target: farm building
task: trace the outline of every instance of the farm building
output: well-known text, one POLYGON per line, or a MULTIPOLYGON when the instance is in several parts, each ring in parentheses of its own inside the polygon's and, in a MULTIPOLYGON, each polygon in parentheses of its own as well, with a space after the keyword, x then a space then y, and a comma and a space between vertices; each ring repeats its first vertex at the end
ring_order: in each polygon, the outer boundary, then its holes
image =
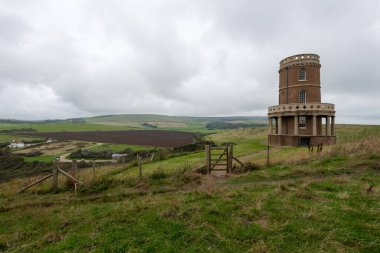
POLYGON ((268 139, 269 145, 290 146, 313 146, 327 144, 334 144, 336 140, 334 135, 335 121, 335 105, 330 103, 321 103, 320 66, 319 56, 315 54, 300 54, 285 58, 280 62, 279 75, 279 104, 268 108, 269 130, 269 134, 268 139))
POLYGON ((7 146, 10 148, 24 148, 25 146, 25 145, 22 141, 18 141, 12 140, 12 142, 10 143, 11 144, 7 146))
POLYGON ((121 158, 127 156, 127 154, 118 154, 114 153, 116 154, 112 154, 112 159, 116 160, 121 158))

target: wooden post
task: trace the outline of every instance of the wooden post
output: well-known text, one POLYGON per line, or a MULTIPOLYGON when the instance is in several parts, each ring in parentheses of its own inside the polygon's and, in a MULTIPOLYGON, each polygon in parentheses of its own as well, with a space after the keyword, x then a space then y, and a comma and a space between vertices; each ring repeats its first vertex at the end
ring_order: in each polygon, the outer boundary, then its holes
MULTIPOLYGON (((71 170, 69 172, 71 175, 72 176, 75 178, 77 177, 77 164, 76 160, 72 160, 71 166, 71 170)), ((68 185, 72 185, 74 188, 74 182, 71 180, 69 179, 71 178, 67 178, 68 185)))
POLYGON ((93 179, 95 179, 95 160, 92 160, 92 165, 93 175, 93 179))
POLYGON ((20 193, 33 186, 53 176, 51 175, 53 174, 50 174, 46 176, 26 186, 21 189, 18 193, 20 193))
POLYGON ((138 164, 139 170, 139 174, 140 180, 142 177, 142 169, 141 160, 141 156, 139 155, 137 155, 138 164))
POLYGON ((57 191, 58 187, 58 168, 59 164, 57 160, 53 165, 52 180, 52 189, 53 191, 57 191))
POLYGON ((227 173, 231 173, 232 172, 233 156, 233 145, 228 145, 230 146, 227 146, 227 173))
POLYGON ((58 172, 70 179, 75 182, 80 184, 84 184, 82 182, 75 178, 71 175, 63 170, 58 168, 58 172))
POLYGON ((210 147, 209 145, 205 145, 205 154, 206 166, 207 172, 209 175, 210 171, 210 165, 211 167, 210 158, 210 147))
POLYGON ((77 160, 72 160, 72 169, 71 173, 74 178, 77 178, 77 160))
POLYGON ((124 169, 125 165, 125 156, 123 156, 122 159, 122 166, 124 169))
POLYGON ((242 162, 237 158, 235 157, 233 157, 234 160, 239 163, 239 164, 247 169, 249 168, 242 162))

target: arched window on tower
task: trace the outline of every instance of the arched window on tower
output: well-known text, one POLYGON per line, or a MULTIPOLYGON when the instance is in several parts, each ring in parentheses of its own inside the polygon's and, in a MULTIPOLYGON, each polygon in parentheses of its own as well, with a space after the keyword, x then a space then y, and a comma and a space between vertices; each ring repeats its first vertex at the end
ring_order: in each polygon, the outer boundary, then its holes
POLYGON ((302 103, 306 103, 306 91, 305 90, 301 90, 299 94, 299 102, 302 103))
POLYGON ((306 79, 306 70, 305 68, 301 68, 300 70, 299 68, 299 74, 298 72, 299 76, 299 81, 305 81, 306 79))

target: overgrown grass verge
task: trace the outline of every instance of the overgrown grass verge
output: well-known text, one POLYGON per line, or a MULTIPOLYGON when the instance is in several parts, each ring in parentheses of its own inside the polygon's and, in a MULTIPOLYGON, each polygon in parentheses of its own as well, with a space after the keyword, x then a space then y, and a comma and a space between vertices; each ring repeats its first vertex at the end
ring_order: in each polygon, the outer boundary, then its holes
POLYGON ((372 138, 374 143, 364 144, 369 140, 363 139, 354 145, 344 143, 327 149, 320 155, 309 155, 302 149, 277 149, 271 166, 265 167, 265 154, 255 153, 246 157, 250 161, 259 164, 259 168, 223 179, 193 174, 192 169, 203 161, 203 152, 143 165, 143 178, 139 178, 137 168, 101 167, 96 169, 96 178, 92 178, 92 169, 86 169, 79 172, 79 178, 86 183, 76 194, 65 189, 64 180, 60 178, 61 191, 55 194, 49 193, 49 182, 21 195, 13 195, 11 189, 22 182, 16 180, 0 185, 0 199, 0 250, 14 252, 222 252, 377 252, 380 247, 380 180, 379 139, 372 138), (205 188, 203 181, 208 182, 205 188))

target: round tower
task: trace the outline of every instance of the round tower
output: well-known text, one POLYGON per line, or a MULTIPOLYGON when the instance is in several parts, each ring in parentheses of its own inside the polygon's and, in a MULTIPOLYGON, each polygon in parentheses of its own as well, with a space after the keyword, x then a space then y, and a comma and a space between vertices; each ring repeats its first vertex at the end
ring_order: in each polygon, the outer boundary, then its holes
POLYGON ((299 94, 304 91, 308 96, 305 98, 307 102, 321 102, 320 83, 320 70, 321 66, 319 60, 319 56, 315 54, 303 54, 299 55, 296 55, 286 58, 280 62, 279 75, 279 104, 298 103, 299 102, 299 94))
POLYGON ((279 71, 279 105, 268 107, 268 113, 270 129, 269 136, 269 144, 274 145, 283 145, 290 146, 330 144, 335 143, 334 128, 335 107, 334 104, 321 103, 321 94, 320 71, 321 66, 318 55, 314 54, 300 54, 285 58, 280 62, 279 71))

